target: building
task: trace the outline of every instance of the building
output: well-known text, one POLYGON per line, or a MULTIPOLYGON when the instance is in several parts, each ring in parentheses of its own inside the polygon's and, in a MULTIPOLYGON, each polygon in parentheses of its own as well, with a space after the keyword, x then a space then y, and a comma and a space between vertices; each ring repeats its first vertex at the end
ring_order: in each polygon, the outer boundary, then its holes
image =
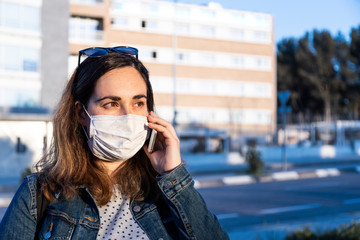
POLYGON ((68 30, 69 2, 60 0, 45 1, 39 0, 0 0, 0 103, 1 113, 6 114, 14 112, 29 112, 33 113, 46 112, 50 112, 54 107, 55 103, 59 100, 60 94, 59 89, 63 88, 65 82, 68 76, 67 64, 69 47, 68 38, 68 30))
POLYGON ((52 111, 61 94, 61 90, 66 82, 68 71, 68 57, 69 53, 68 32, 69 1, 57 0, 46 1, 38 0, 0 0, 0 153, 2 157, 0 163, 0 174, 3 178, 14 177, 15 185, 19 182, 18 178, 25 169, 40 159, 44 150, 50 143, 52 126, 50 120, 52 111))
POLYGON ((155 94, 156 110, 161 116, 175 124, 181 136, 202 134, 211 128, 210 136, 227 135, 235 139, 239 137, 269 136, 274 133, 276 120, 276 69, 273 36, 273 20, 271 15, 223 8, 220 4, 211 2, 206 5, 183 4, 167 1, 141 0, 70 0, 70 2, 59 0, 48 1, 36 0, 0 0, 0 107, 2 111, 7 108, 43 108, 51 112, 57 103, 64 85, 77 63, 78 50, 92 46, 104 46, 127 45, 137 47, 140 51, 139 57, 149 69, 155 94))
POLYGON ((76 65, 78 50, 91 46, 111 46, 120 45, 135 46, 140 50, 139 57, 149 69, 155 94, 156 110, 160 115, 169 121, 175 121, 180 133, 193 126, 199 126, 224 130, 234 137, 241 136, 264 136, 275 132, 276 114, 276 63, 273 38, 273 17, 267 14, 225 9, 219 4, 211 2, 205 6, 150 0, 70 0, 70 53, 69 70, 72 71, 76 65))
POLYGON ((155 94, 156 110, 160 115, 169 121, 175 121, 180 134, 193 126, 224 130, 233 137, 244 136, 264 136, 275 132, 276 114, 276 62, 273 38, 273 19, 271 15, 223 8, 220 4, 211 2, 205 6, 150 0, 70 0, 70 51, 69 70, 71 71, 76 67, 78 50, 91 46, 111 46, 120 45, 133 46, 139 49, 139 57, 149 69, 155 94))
POLYGON ((4 108, 13 107, 36 106, 40 105, 41 99, 40 95, 41 87, 40 55, 42 43, 41 32, 41 12, 42 0, 24 0, 20 1, 8 0, 0 0, 0 106, 4 108))

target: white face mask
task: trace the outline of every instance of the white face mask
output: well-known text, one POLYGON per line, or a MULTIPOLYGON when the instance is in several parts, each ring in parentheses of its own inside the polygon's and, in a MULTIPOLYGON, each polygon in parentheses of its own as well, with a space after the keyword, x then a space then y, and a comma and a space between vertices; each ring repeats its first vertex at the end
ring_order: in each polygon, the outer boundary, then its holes
POLYGON ((98 115, 90 116, 83 105, 85 111, 90 119, 89 137, 85 131, 88 140, 88 144, 93 154, 100 159, 108 161, 122 161, 127 160, 135 155, 143 146, 148 136, 148 122, 146 116, 134 115, 132 114, 116 116, 108 115, 98 115))

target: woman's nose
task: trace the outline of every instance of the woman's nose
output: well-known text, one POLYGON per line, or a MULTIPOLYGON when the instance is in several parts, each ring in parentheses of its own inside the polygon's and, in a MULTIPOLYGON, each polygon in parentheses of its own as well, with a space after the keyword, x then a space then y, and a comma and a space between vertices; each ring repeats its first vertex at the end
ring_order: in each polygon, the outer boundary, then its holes
POLYGON ((130 106, 122 106, 120 109, 120 115, 125 115, 133 113, 132 112, 132 110, 130 106))

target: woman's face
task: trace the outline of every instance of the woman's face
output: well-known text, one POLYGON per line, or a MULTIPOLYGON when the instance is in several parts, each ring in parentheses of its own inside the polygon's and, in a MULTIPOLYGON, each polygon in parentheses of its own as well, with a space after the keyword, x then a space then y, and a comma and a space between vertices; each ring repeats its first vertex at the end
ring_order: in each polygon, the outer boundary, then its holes
POLYGON ((134 67, 125 67, 121 68, 115 69, 108 72, 98 79, 93 92, 86 107, 90 115, 111 115, 116 116, 121 115, 132 114, 146 116, 148 115, 147 100, 147 90, 145 82, 140 73, 134 67))

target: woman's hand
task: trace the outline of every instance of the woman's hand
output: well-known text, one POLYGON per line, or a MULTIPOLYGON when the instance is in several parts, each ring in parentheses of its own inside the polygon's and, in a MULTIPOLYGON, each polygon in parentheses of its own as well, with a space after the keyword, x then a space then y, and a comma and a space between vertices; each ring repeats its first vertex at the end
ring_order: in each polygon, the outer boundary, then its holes
POLYGON ((167 172, 172 170, 181 164, 180 147, 180 142, 172 125, 168 122, 158 117, 154 112, 150 112, 150 114, 148 117, 149 124, 149 128, 154 129, 158 132, 154 149, 155 152, 149 153, 145 144, 143 148, 145 152, 150 160, 153 167, 159 174, 163 174, 167 172))

